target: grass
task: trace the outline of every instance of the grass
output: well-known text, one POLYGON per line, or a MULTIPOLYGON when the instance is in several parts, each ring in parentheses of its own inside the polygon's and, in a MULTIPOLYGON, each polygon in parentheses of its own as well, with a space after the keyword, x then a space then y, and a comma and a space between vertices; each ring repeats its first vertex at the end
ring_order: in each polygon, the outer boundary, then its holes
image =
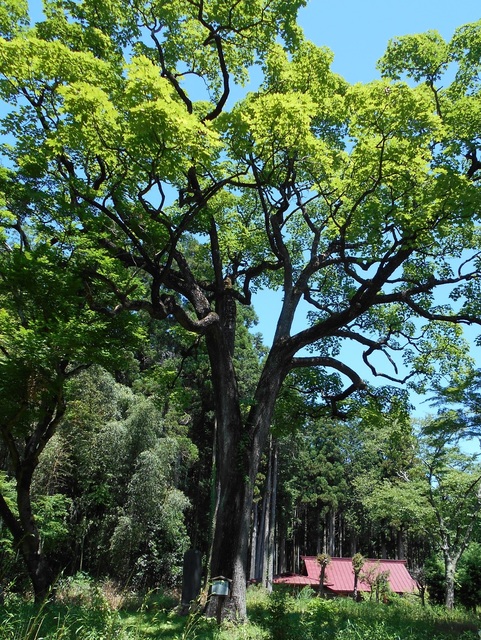
POLYGON ((84 575, 60 584, 54 600, 37 607, 12 594, 7 595, 5 602, 0 608, 0 640, 274 640, 406 640, 476 640, 481 626, 481 619, 476 615, 459 609, 449 612, 440 607, 421 607, 418 601, 396 598, 386 605, 368 601, 355 603, 347 599, 325 600, 316 597, 308 589, 293 597, 285 590, 274 591, 270 596, 265 590, 255 587, 248 590, 249 623, 242 625, 225 623, 219 628, 212 619, 207 619, 198 611, 186 616, 178 616, 174 597, 158 592, 152 592, 140 598, 136 594, 120 592, 110 583, 97 584, 84 575))

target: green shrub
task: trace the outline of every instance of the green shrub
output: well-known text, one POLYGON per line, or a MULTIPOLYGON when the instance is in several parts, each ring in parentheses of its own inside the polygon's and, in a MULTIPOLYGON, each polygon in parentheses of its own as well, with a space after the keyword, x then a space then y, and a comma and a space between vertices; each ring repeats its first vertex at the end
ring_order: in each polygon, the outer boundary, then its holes
POLYGON ((400 640, 400 637, 397 631, 388 631, 384 622, 376 622, 371 625, 364 623, 357 622, 353 623, 348 620, 347 626, 339 631, 336 635, 336 640, 400 640))
POLYGON ((458 586, 457 593, 460 603, 467 608, 475 611, 477 606, 481 604, 481 544, 477 543, 470 543, 461 560, 457 577, 458 586))
POLYGON ((299 631, 291 614, 294 610, 294 600, 288 591, 283 588, 275 588, 269 596, 267 606, 267 622, 272 635, 272 640, 290 640, 296 638, 299 631))
POLYGON ((445 599, 445 592, 446 586, 444 569, 442 560, 439 557, 433 556, 426 560, 424 569, 425 571, 425 576, 429 597, 429 601, 433 604, 443 604, 445 599))

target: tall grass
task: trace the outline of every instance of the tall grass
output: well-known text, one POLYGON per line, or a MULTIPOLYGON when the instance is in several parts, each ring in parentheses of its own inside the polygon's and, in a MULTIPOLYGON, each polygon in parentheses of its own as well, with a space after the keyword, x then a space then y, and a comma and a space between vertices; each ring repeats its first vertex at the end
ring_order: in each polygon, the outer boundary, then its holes
POLYGON ((80 576, 75 579, 60 581, 57 587, 58 596, 40 605, 31 604, 18 595, 6 593, 4 605, 0 607, 0 640, 122 640, 122 627, 119 612, 110 606, 100 586, 86 576, 80 576))
POLYGON ((249 623, 241 625, 226 623, 218 627, 214 620, 205 618, 199 608, 187 616, 179 616, 173 599, 159 592, 152 592, 141 597, 120 591, 111 584, 99 585, 85 575, 59 582, 56 598, 39 607, 26 602, 16 595, 8 595, 0 609, 0 640, 284 640, 477 640, 481 622, 478 616, 459 609, 449 613, 441 607, 421 607, 418 601, 396 598, 386 605, 367 601, 356 603, 348 599, 323 600, 307 589, 294 596, 284 590, 276 590, 271 594, 257 586, 248 590, 249 623))

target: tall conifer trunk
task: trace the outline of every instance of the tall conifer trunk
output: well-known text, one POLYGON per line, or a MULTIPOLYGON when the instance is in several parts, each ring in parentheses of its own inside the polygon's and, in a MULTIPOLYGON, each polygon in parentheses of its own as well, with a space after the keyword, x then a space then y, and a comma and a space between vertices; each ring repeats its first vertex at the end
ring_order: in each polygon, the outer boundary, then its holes
POLYGON ((267 562, 268 566, 267 575, 267 586, 270 591, 272 590, 273 579, 275 571, 275 543, 276 521, 277 491, 278 474, 277 470, 278 460, 277 444, 275 441, 272 445, 272 460, 271 464, 272 470, 272 488, 271 497, 270 520, 268 540, 268 547, 267 562))
POLYGON ((256 559, 257 547, 258 525, 258 503, 256 500, 253 505, 252 516, 251 541, 250 564, 250 572, 249 574, 250 580, 256 580, 256 559))

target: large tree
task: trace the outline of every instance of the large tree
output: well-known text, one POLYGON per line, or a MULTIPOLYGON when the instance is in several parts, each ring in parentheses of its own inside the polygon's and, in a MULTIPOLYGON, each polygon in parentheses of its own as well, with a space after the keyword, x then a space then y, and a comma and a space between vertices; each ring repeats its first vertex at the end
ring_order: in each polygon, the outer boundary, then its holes
POLYGON ((253 488, 261 453, 267 440, 275 402, 286 376, 297 367, 318 367, 326 372, 326 385, 316 390, 336 414, 338 402, 366 386, 357 368, 363 359, 374 376, 384 374, 390 381, 399 377, 391 352, 403 352, 405 375, 416 382, 415 373, 441 375, 459 356, 460 323, 477 322, 479 239, 477 223, 479 206, 479 105, 477 40, 481 29, 479 23, 460 29, 449 44, 435 33, 392 43, 382 65, 387 79, 352 87, 330 70, 331 53, 304 40, 294 21, 302 0, 113 0, 45 1, 45 20, 27 30, 19 2, 11 1, 0 24, 1 96, 10 109, 3 126, 8 136, 3 155, 15 182, 48 196, 48 213, 35 200, 16 207, 14 216, 39 220, 53 241, 81 246, 91 258, 83 273, 89 306, 110 316, 142 308, 159 320, 170 317, 205 340, 216 406, 217 438, 217 499, 211 573, 233 578, 233 599, 241 616, 245 615, 246 558, 253 488), (251 304, 253 293, 267 287, 283 292, 273 340, 248 407, 241 405, 234 355, 237 306, 251 304), (263 84, 231 107, 231 93, 255 62, 262 65, 263 84), (459 70, 450 88, 441 90, 441 74, 453 62, 459 70), (106 304, 96 295, 100 284, 109 286, 117 304, 106 304), (414 78, 410 85, 398 78, 404 69, 414 78), (193 253, 192 239, 202 246, 193 253))

